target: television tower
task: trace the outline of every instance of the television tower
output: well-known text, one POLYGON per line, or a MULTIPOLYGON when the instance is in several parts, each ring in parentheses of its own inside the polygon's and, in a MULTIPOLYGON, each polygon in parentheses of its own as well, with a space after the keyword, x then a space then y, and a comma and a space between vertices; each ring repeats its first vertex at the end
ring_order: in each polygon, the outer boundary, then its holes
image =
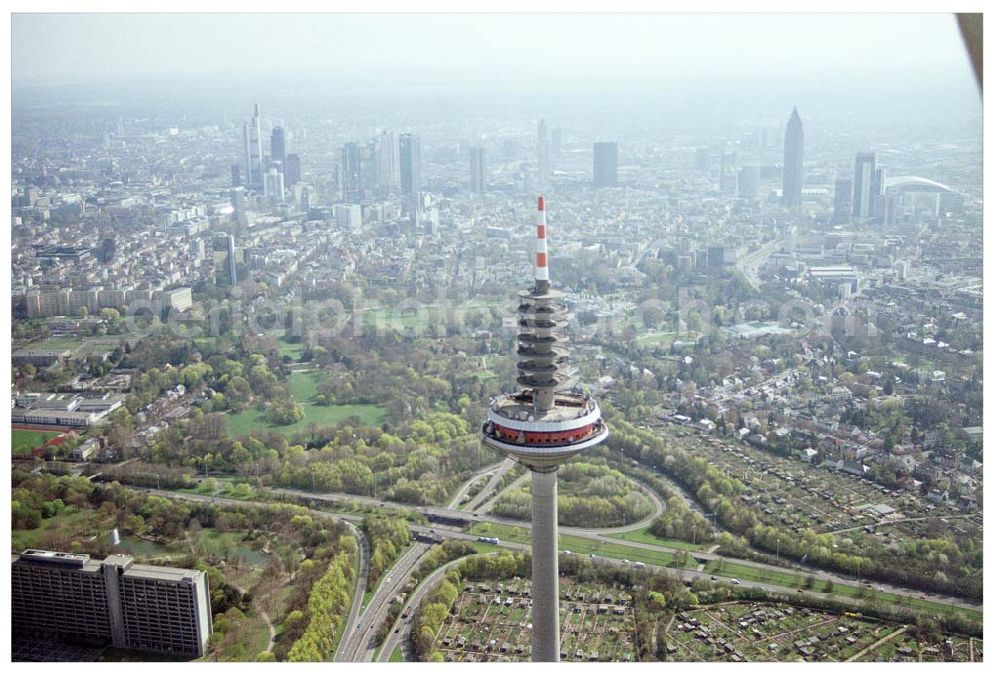
POLYGON ((560 656, 560 634, 558 592, 558 567, 557 470, 562 463, 584 450, 605 440, 609 434, 596 401, 586 395, 568 392, 567 352, 561 330, 566 323, 566 308, 560 301, 565 294, 550 288, 547 252, 547 230, 543 196, 539 196, 533 288, 519 292, 518 376, 521 392, 492 398, 482 430, 482 441, 489 448, 524 465, 531 471, 532 551, 532 661, 557 662, 560 656))

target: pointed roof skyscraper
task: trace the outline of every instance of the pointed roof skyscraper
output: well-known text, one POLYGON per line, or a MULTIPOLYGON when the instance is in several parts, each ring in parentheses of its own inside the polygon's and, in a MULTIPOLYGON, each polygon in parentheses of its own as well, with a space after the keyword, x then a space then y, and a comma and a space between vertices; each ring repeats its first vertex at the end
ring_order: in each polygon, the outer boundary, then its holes
POLYGON ((784 157, 782 175, 782 205, 792 207, 801 205, 802 199, 804 143, 803 125, 796 106, 795 106, 787 123, 785 132, 784 145, 784 157))

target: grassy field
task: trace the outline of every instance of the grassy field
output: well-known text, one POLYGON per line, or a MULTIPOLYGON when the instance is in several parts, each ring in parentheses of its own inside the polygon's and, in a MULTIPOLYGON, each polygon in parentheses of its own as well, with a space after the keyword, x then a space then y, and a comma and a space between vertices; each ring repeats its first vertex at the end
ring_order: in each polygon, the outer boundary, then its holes
POLYGON ((12 451, 13 455, 19 455, 28 454, 34 449, 60 434, 58 432, 12 429, 12 451))
POLYGON ((317 388, 317 380, 315 372, 305 371, 296 371, 291 374, 289 387, 295 401, 303 406, 304 418, 297 423, 285 426, 274 425, 267 420, 265 412, 257 408, 252 408, 238 414, 226 414, 227 430, 230 437, 244 436, 258 430, 289 434, 307 429, 312 423, 322 426, 334 425, 352 416, 357 416, 367 425, 378 425, 387 411, 378 405, 353 405, 349 404, 326 406, 315 404, 317 388))
POLYGON ((267 650, 270 638, 270 634, 266 621, 259 615, 249 611, 244 619, 235 626, 233 632, 227 632, 214 651, 202 658, 195 660, 199 662, 232 661, 251 661, 261 652, 267 650))
POLYGON ((652 332, 640 335, 636 338, 636 342, 642 346, 655 346, 668 345, 677 339, 677 333, 672 331, 663 331, 661 332, 652 332))
POLYGON ((278 340, 278 350, 279 356, 289 355, 293 360, 299 360, 305 348, 302 343, 291 343, 282 338, 278 340))
POLYGON ((363 314, 363 324, 367 326, 378 326, 394 330, 401 330, 415 329, 419 333, 428 330, 434 324, 432 310, 425 307, 423 311, 415 311, 407 309, 403 314, 390 308, 375 308, 366 310, 363 314))
POLYGON ((48 350, 69 350, 86 354, 96 354, 111 351, 118 347, 122 341, 122 336, 94 337, 60 336, 48 338, 42 341, 31 344, 30 348, 48 350))
POLYGON ((184 493, 204 495, 209 495, 246 501, 254 499, 255 493, 252 488, 248 492, 244 488, 237 492, 237 485, 232 477, 212 477, 216 480, 217 487, 214 493, 207 481, 201 483, 194 487, 177 489, 178 492, 184 493))
POLYGON ((393 650, 390 656, 389 662, 405 662, 400 646, 396 646, 393 650))
POLYGON ((45 534, 51 531, 60 531, 89 532, 97 528, 101 518, 96 511, 89 509, 79 510, 73 506, 69 506, 56 517, 42 519, 39 527, 32 530, 11 530, 11 549, 18 552, 37 546, 37 541, 45 534))
POLYGON ((680 540, 668 540, 654 536, 647 527, 642 529, 610 534, 606 536, 621 539, 666 547, 691 551, 700 551, 706 548, 704 545, 697 545, 680 540))
MULTIPOLYGON (((601 557, 624 560, 668 567, 675 567, 675 555, 670 552, 639 549, 619 544, 570 535, 560 534, 558 545, 560 552, 567 551, 583 555, 594 554, 601 557)), ((470 530, 471 534, 487 537, 496 537, 502 540, 524 544, 531 544, 530 529, 505 524, 485 523, 475 523, 470 530)), ((689 557, 687 567, 696 567, 697 563, 689 557)))

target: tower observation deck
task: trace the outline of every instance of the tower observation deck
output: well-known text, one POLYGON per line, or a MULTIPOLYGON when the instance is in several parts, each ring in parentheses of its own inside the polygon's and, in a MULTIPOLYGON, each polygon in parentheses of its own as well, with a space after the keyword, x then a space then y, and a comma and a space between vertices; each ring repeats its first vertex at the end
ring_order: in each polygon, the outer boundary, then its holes
POLYGON ((566 308, 562 301, 564 294, 550 287, 547 244, 547 226, 543 196, 539 196, 533 287, 518 293, 518 384, 523 387, 521 392, 492 398, 482 430, 482 441, 489 448, 527 467, 532 473, 532 660, 537 661, 559 661, 557 522, 557 489, 556 472, 560 464, 584 450, 605 440, 609 434, 598 405, 590 396, 569 392, 568 350, 560 330, 566 325, 566 308))

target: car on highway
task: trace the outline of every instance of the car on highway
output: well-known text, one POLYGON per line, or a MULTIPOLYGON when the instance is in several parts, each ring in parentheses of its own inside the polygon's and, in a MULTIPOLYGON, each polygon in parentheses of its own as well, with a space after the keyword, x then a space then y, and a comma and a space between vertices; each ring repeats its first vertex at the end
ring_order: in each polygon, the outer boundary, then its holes
POLYGON ((741 580, 737 578, 733 578, 730 580, 731 584, 737 585, 741 584, 741 580))
POLYGON ((713 581, 717 581, 717 577, 713 576, 710 576, 710 580, 713 581))

